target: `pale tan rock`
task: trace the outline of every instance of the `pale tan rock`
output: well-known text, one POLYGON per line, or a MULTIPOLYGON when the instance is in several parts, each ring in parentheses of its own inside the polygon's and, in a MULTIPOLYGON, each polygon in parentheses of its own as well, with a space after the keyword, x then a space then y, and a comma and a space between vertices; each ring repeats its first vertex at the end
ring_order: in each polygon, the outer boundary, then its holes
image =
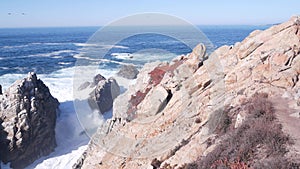
POLYGON ((186 62, 188 66, 189 64, 189 68, 190 66, 194 71, 198 69, 200 62, 203 62, 205 59, 206 51, 206 47, 202 44, 197 45, 193 50, 192 53, 187 56, 188 60, 186 62))
POLYGON ((147 116, 151 116, 155 115, 161 111, 167 104, 167 102, 170 100, 167 100, 169 94, 167 90, 161 86, 158 86, 149 92, 142 103, 137 106, 138 110, 144 110, 142 111, 138 111, 137 113, 138 117, 139 115, 147 117, 147 116))
MULTIPOLYGON (((243 41, 232 46, 224 46, 219 48, 208 57, 205 57, 205 49, 202 45, 198 45, 191 54, 174 59, 171 64, 153 64, 154 68, 148 65, 138 74, 137 84, 129 90, 122 96, 117 98, 114 104, 114 118, 108 122, 110 127, 107 133, 99 131, 107 131, 105 127, 100 130, 94 135, 94 139, 89 145, 86 156, 83 161, 82 168, 153 168, 151 163, 155 161, 161 163, 160 167, 167 166, 178 169, 186 163, 191 163, 200 156, 205 156, 215 148, 219 140, 217 139, 212 145, 208 146, 208 141, 216 138, 216 126, 223 116, 224 106, 235 107, 240 105, 257 92, 267 93, 270 97, 281 96, 286 92, 293 101, 294 109, 299 108, 296 103, 300 96, 295 90, 299 89, 300 59, 299 51, 300 47, 299 25, 300 17, 294 17, 282 24, 274 26, 264 31, 254 31, 243 41), (135 112, 149 114, 141 118, 132 118, 130 122, 125 121, 130 100, 137 91, 147 91, 147 95, 139 103, 135 112), (152 85, 149 73, 157 68, 166 72, 158 85, 152 85), (172 97, 161 111, 157 114, 157 109, 160 105, 159 99, 163 100, 166 96, 166 89, 171 91, 172 97), (198 63, 204 58, 203 65, 198 63)), ((232 117, 236 127, 242 124, 246 117, 242 111, 232 117)))

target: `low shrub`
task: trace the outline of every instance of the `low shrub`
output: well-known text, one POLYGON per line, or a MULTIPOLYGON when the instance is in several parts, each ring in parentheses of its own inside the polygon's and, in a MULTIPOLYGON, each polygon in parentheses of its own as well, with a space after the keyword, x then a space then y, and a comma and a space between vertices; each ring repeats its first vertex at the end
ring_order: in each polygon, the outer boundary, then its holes
MULTIPOLYGON (((287 152, 286 146, 290 143, 289 137, 283 133, 281 125, 276 120, 275 111, 266 94, 256 94, 240 106, 245 111, 247 115, 246 120, 237 129, 229 130, 220 130, 223 131, 227 131, 223 136, 223 140, 218 144, 214 150, 204 157, 199 157, 198 160, 191 164, 185 166, 185 168, 201 168, 205 169, 212 168, 228 168, 232 169, 261 168, 299 168, 299 164, 292 163, 284 156, 287 152)), ((225 120, 223 125, 228 127, 227 120, 225 120)), ((231 112, 226 114, 235 114, 231 112)))

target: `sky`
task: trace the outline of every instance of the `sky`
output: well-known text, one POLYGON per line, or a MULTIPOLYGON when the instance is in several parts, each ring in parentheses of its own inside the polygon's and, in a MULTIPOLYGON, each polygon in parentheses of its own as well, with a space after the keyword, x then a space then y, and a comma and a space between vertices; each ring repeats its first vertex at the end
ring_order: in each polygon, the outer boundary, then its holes
POLYGON ((107 1, 95 0, 0 0, 0 27, 57 27, 80 26, 101 26, 106 25, 120 18, 139 13, 152 12, 168 14, 178 17, 196 25, 259 25, 279 23, 287 20, 294 15, 300 15, 300 0, 291 0, 287 1, 281 0, 208 0, 124 0, 111 0, 107 1))

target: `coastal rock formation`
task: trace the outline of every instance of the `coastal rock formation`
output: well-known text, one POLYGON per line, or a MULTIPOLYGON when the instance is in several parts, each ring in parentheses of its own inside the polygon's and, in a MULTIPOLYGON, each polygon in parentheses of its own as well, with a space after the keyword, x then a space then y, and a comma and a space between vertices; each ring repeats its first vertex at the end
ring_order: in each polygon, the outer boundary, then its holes
POLYGON ((10 166, 13 168, 23 168, 31 163, 35 160, 44 155, 47 155, 53 151, 56 146, 55 133, 56 114, 59 103, 51 94, 47 86, 39 79, 38 80, 35 73, 29 73, 27 78, 17 81, 0 96, 0 148, 1 160, 5 163, 10 162, 10 166))
POLYGON ((117 74, 118 75, 125 78, 130 79, 136 79, 139 72, 137 68, 133 65, 123 65, 117 74))
POLYGON ((94 79, 94 84, 97 83, 97 84, 89 99, 89 104, 92 109, 94 109, 98 110, 102 113, 109 111, 112 108, 114 99, 119 95, 120 95, 120 88, 118 84, 114 78, 110 78, 106 80, 102 75, 98 74, 94 79))
MULTIPOLYGON (((233 159, 219 159, 215 161, 210 160, 214 166, 256 167, 270 164, 274 161, 280 162, 288 160, 298 162, 300 161, 300 136, 296 133, 298 125, 291 125, 286 119, 294 121, 300 120, 293 115, 299 112, 300 107, 297 103, 300 97, 300 17, 292 17, 289 21, 272 27, 264 31, 254 31, 244 40, 232 46, 222 46, 206 57, 206 48, 202 45, 198 45, 191 54, 179 57, 168 63, 162 63, 158 62, 146 64, 140 72, 137 78, 137 82, 115 100, 113 108, 113 117, 100 127, 92 138, 86 151, 74 168, 168 168, 199 167, 195 161, 208 157, 212 157, 211 153, 218 151, 221 156, 226 147, 217 147, 221 145, 234 147, 231 151, 246 149, 250 147, 236 147, 230 143, 237 142, 243 145, 248 139, 242 131, 256 133, 251 128, 250 124, 256 124, 254 129, 260 131, 267 131, 265 136, 269 135, 271 139, 250 148, 251 152, 233 159), (294 145, 285 145, 287 138, 282 131, 294 140, 294 145), (270 154, 269 148, 273 146, 276 150, 274 154, 270 154), (276 143, 283 143, 278 148, 276 143), (231 135, 235 140, 230 142, 231 135), (283 108, 279 106, 278 102, 282 104, 283 108), (278 118, 279 125, 274 118, 278 118), (249 161, 241 161, 248 158, 249 161), (225 140, 226 144, 222 144, 225 140)), ((256 136, 252 136, 250 140, 255 140, 256 136)))

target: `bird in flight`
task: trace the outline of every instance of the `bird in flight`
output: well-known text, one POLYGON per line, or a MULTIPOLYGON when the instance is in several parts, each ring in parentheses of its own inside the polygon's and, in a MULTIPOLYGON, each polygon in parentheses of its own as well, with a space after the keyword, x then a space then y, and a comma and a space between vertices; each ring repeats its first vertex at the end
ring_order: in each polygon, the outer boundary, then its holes
MULTIPOLYGON (((13 15, 13 13, 9 12, 10 13, 6 13, 9 15, 13 15)), ((27 14, 23 12, 22 14, 21 12, 21 15, 25 15, 27 14)))

